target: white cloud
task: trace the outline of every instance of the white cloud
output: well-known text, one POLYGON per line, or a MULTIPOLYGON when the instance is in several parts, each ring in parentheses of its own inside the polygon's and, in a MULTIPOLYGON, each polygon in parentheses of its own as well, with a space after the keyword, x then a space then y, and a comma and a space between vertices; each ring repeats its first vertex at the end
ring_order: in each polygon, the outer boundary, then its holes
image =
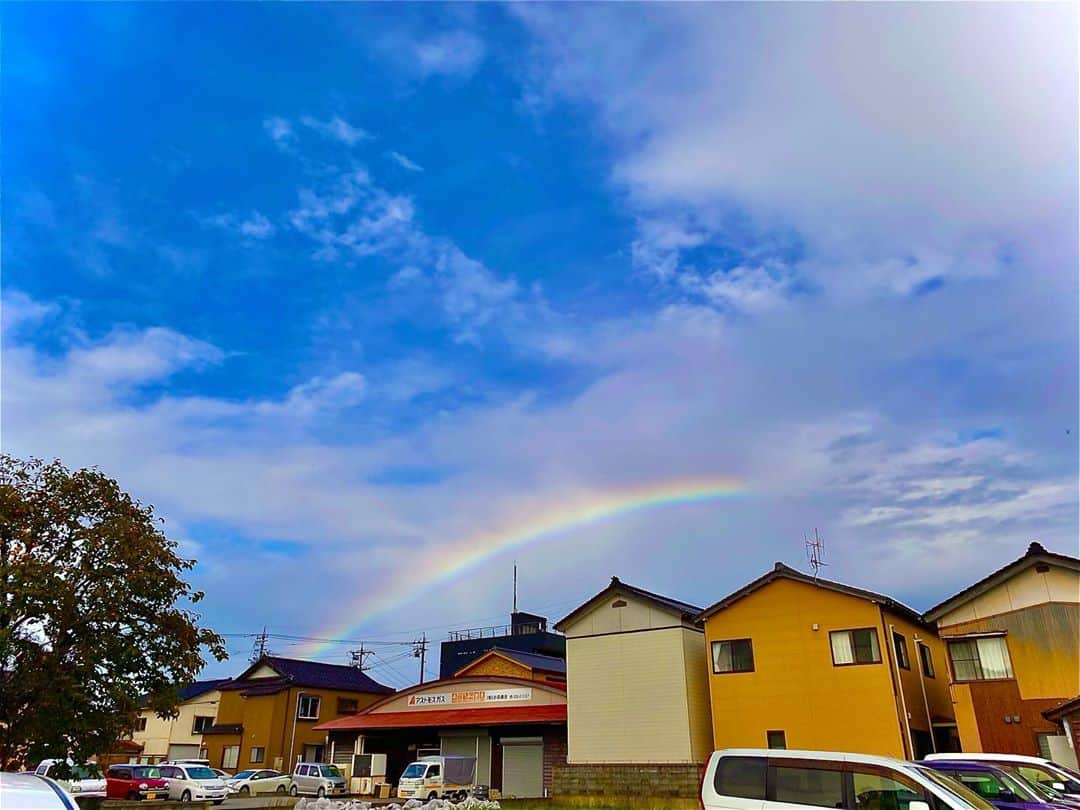
POLYGON ((287 119, 275 116, 268 118, 263 121, 263 126, 266 133, 278 146, 283 147, 289 146, 295 137, 295 133, 291 124, 287 119))
POLYGON ((479 36, 465 29, 453 29, 426 36, 402 30, 384 36, 375 44, 379 53, 405 75, 421 79, 440 77, 467 79, 474 74, 486 58, 487 48, 479 36))
POLYGON ((262 241, 271 238, 276 232, 276 228, 269 218, 258 211, 253 211, 246 217, 241 217, 234 214, 219 214, 198 219, 203 225, 217 228, 235 233, 246 239, 262 241))
POLYGON ((412 172, 424 172, 423 168, 403 154, 396 151, 391 151, 387 153, 390 158, 403 168, 412 172))
POLYGON ((304 116, 299 120, 302 124, 328 139, 337 141, 347 146, 353 146, 372 137, 369 133, 362 129, 354 126, 337 115, 323 121, 312 116, 304 116))

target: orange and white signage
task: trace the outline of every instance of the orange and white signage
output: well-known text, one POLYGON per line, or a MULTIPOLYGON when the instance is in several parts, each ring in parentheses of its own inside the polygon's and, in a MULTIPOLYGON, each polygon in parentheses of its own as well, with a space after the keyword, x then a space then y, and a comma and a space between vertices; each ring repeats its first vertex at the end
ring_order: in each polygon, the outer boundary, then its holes
POLYGON ((407 703, 408 707, 471 705, 516 702, 528 701, 532 699, 532 688, 513 688, 509 689, 466 690, 447 692, 416 694, 410 695, 407 703))

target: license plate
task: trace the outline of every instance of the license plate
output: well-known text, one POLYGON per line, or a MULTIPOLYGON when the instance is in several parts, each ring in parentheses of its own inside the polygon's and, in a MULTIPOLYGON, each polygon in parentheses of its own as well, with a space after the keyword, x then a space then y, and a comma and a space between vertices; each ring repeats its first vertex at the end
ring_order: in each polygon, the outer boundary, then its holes
POLYGON ((147 793, 146 796, 147 799, 155 799, 159 796, 158 795, 157 793, 147 793))

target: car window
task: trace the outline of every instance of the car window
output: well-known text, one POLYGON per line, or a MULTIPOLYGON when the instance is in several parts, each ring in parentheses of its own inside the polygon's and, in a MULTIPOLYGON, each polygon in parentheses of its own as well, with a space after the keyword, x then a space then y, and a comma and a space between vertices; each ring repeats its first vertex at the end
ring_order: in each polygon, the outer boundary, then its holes
POLYGON ((760 757, 733 757, 719 758, 714 778, 714 788, 717 794, 725 796, 765 800, 766 771, 767 767, 766 760, 760 757))
POLYGON ((96 772, 92 767, 85 765, 76 765, 71 768, 71 778, 77 780, 98 778, 96 772))
POLYGON ((771 779, 773 796, 769 798, 774 801, 828 808, 843 808, 844 804, 842 771, 838 770, 784 764, 774 766, 771 779))
POLYGON ((110 775, 117 779, 122 779, 129 780, 133 778, 131 769, 125 768, 116 768, 111 770, 111 774, 110 775))
POLYGON ((1013 766, 1017 772, 1028 781, 1035 782, 1045 787, 1053 789, 1053 783, 1063 783, 1065 787, 1065 792, 1074 793, 1080 792, 1080 782, 1074 781, 1065 774, 1056 772, 1047 766, 1024 763, 1013 766))
POLYGON ((239 772, 235 774, 233 778, 238 779, 254 778, 257 772, 253 770, 245 770, 239 772))
POLYGON ((868 771, 854 770, 853 775, 853 788, 856 810, 908 810, 911 801, 925 801, 923 794, 906 782, 898 775, 892 777, 876 771, 868 771))
POLYGON ((441 769, 439 765, 435 764, 430 766, 428 771, 426 775, 429 778, 439 777, 441 773, 441 769))
POLYGON ((956 772, 948 772, 949 775, 990 802, 998 799, 1004 788, 1002 784, 992 773, 984 772, 960 771, 956 772))
POLYGON ((333 765, 325 765, 321 767, 321 773, 323 777, 337 778, 341 778, 343 775, 339 768, 333 765))
POLYGON ((187 774, 190 779, 200 780, 215 779, 219 778, 217 774, 212 769, 202 766, 194 766, 186 769, 187 774))
POLYGON ((940 789, 962 800, 976 810, 995 810, 994 806, 964 785, 933 769, 921 766, 912 766, 918 773, 935 784, 940 789))
POLYGON ((40 776, 47 775, 49 767, 48 765, 43 764, 36 767, 35 774, 40 776))

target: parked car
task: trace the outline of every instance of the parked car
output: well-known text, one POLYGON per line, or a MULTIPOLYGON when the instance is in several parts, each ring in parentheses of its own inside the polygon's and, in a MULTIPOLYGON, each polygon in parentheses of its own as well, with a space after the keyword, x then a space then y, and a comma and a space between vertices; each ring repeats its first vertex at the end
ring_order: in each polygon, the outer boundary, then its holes
POLYGON ((0 772, 0 807, 13 810, 78 810, 73 796, 53 779, 31 773, 12 773, 0 772))
POLYGON ((1072 800, 1080 800, 1080 774, 1066 767, 1045 758, 1025 755, 984 753, 966 753, 964 754, 933 754, 926 757, 927 762, 942 760, 959 761, 982 761, 993 764, 1011 773, 1019 775, 1049 796, 1063 797, 1072 800))
POLYGON ((313 795, 318 797, 337 796, 345 795, 347 791, 344 777, 340 769, 333 765, 324 763, 298 763, 293 773, 291 785, 289 791, 292 796, 305 795, 313 795))
POLYGON ((1064 810, 1072 810, 1070 805, 1052 803, 1024 779, 1001 769, 990 763, 973 761, 933 760, 924 764, 955 779, 1001 810, 1050 810, 1055 807, 1064 810))
POLYGON ((222 779, 222 780, 227 782, 229 779, 233 778, 233 775, 221 769, 211 767, 210 769, 222 779))
POLYGON ((44 759, 35 770, 35 775, 52 778, 70 794, 76 798, 105 798, 107 786, 96 765, 78 764, 69 759, 44 759))
POLYGON ((107 797, 113 799, 143 800, 164 799, 168 798, 169 782, 162 777, 158 766, 131 764, 122 765, 118 764, 109 767, 106 774, 107 790, 107 797))
POLYGON ((274 793, 285 794, 291 786, 292 780, 289 775, 272 769, 252 769, 239 772, 225 782, 231 793, 246 795, 251 795, 267 793, 274 793))
POLYGON ((834 809, 853 807, 858 810, 993 810, 992 805, 958 782, 924 765, 885 757, 847 753, 766 749, 729 749, 712 753, 703 773, 700 806, 705 810, 805 810, 807 806, 834 809))
POLYGON ((220 805, 228 795, 228 790, 224 781, 211 769, 202 765, 180 764, 163 764, 158 766, 162 778, 168 780, 168 798, 182 802, 199 801, 210 801, 220 805))

